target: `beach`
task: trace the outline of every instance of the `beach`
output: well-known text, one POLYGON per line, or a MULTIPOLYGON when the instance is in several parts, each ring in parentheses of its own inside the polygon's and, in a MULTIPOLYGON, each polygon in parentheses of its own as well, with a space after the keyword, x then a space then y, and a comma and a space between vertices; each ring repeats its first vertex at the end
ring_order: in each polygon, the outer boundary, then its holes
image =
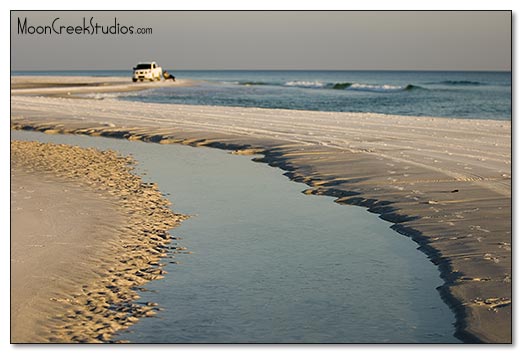
POLYGON ((134 323, 141 317, 154 315, 158 304, 137 305, 131 302, 139 298, 135 290, 150 280, 160 279, 164 273, 158 259, 166 256, 172 240, 167 231, 183 220, 186 216, 174 214, 155 185, 145 183, 131 172, 133 160, 107 151, 33 142, 11 141, 11 218, 12 222, 11 245, 12 282, 11 287, 11 343, 109 342, 113 333, 134 323))
MULTIPOLYGON (((118 82, 122 78, 60 78, 63 87, 55 87, 56 81, 19 76, 14 82, 11 93, 11 128, 40 131, 50 134, 80 134, 120 138, 168 144, 177 143, 196 146, 206 146, 230 150, 237 154, 263 154, 255 160, 285 170, 289 179, 308 184, 307 194, 335 196, 338 203, 359 205, 393 223, 396 231, 413 239, 438 267, 445 283, 439 290, 443 298, 457 315, 456 335, 465 341, 474 342, 509 343, 511 337, 511 121, 459 119, 389 115, 372 113, 318 112, 277 109, 227 107, 148 103, 90 98, 74 94, 107 92, 105 83, 118 82)), ((149 88, 144 85, 111 85, 114 91, 149 88)), ((28 180, 14 178, 23 188, 32 184, 30 175, 28 180)), ((104 203, 117 203, 109 197, 104 203)))
POLYGON ((65 78, 61 76, 46 76, 42 77, 34 76, 29 77, 31 78, 17 77, 11 77, 11 88, 17 90, 19 94, 27 94, 25 95, 37 94, 70 96, 76 94, 97 92, 98 93, 133 91, 160 87, 171 86, 181 87, 193 84, 190 80, 178 80, 175 82, 170 81, 154 82, 148 82, 133 83, 121 77, 107 77, 73 76, 65 78))

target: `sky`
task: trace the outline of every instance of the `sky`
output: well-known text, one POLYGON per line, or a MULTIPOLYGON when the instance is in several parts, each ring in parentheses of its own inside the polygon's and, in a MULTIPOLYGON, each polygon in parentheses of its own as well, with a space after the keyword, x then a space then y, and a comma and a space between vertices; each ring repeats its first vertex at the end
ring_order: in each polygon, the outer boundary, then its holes
POLYGON ((13 11, 11 15, 11 70, 77 70, 130 69, 139 61, 156 60, 162 67, 174 70, 221 70, 225 69, 262 70, 511 70, 511 13, 507 11, 496 12, 484 11, 429 11, 425 12, 381 11, 355 12, 351 11, 305 12, 296 11, 216 12, 209 11, 109 12, 84 11, 70 12, 47 11, 43 12, 13 11), (124 26, 133 29, 133 34, 103 34, 99 28, 99 34, 66 33, 66 26, 82 26, 84 17, 89 24, 91 18, 104 29, 118 22, 121 31, 124 26), (39 34, 34 32, 51 25, 56 18, 55 27, 64 26, 61 34, 39 34), (19 33, 19 22, 22 26, 27 18, 26 33, 19 33), (138 34, 138 28, 149 28, 153 33, 138 34))

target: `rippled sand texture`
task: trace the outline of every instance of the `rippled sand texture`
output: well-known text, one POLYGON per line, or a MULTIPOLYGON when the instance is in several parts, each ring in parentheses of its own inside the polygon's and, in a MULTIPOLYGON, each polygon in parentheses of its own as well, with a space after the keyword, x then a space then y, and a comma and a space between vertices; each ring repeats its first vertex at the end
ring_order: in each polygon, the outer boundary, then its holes
POLYGON ((306 193, 336 196, 339 203, 363 205, 394 224, 394 229, 413 238, 438 266, 445 281, 440 293, 457 314, 457 335, 467 341, 511 342, 511 121, 503 121, 400 116, 369 113, 314 112, 270 109, 154 104, 127 101, 18 96, 19 90, 12 90, 12 109, 11 124, 13 129, 32 129, 49 133, 71 133, 106 136, 163 143, 180 143, 240 150, 244 153, 263 152, 265 157, 259 160, 283 168, 291 179, 307 183, 311 187, 306 193))
POLYGON ((154 316, 158 304, 135 304, 131 301, 138 299, 135 289, 148 281, 161 278, 164 271, 158 261, 177 247, 171 245, 169 230, 186 217, 172 213, 155 184, 143 183, 139 177, 131 174, 132 158, 118 156, 116 152, 33 142, 11 141, 11 281, 11 342, 16 343, 68 342, 109 342, 113 333, 134 323, 142 316, 154 316))

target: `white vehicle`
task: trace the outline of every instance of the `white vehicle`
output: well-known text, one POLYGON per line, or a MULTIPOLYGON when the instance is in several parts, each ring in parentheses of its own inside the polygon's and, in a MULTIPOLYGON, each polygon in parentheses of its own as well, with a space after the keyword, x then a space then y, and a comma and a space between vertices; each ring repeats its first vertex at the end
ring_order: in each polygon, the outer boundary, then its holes
POLYGON ((162 67, 158 66, 156 62, 144 62, 136 64, 138 65, 133 68, 133 75, 132 80, 133 82, 147 80, 153 81, 156 80, 161 80, 162 74, 162 67))

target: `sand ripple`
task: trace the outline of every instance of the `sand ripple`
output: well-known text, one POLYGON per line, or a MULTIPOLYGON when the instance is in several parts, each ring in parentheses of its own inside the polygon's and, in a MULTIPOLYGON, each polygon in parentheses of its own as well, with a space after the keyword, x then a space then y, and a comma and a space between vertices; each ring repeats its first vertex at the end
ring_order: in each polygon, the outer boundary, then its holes
MULTIPOLYGON (((143 317, 153 316, 159 308, 155 303, 135 303, 139 297, 135 290, 150 280, 163 278, 164 272, 160 260, 179 248, 171 245, 169 230, 187 217, 173 213, 169 207, 169 202, 161 194, 156 184, 143 182, 141 178, 131 173, 134 162, 132 158, 119 156, 116 152, 81 148, 72 146, 33 142, 11 141, 11 156, 13 167, 29 174, 51 175, 67 183, 73 182, 96 193, 102 198, 111 198, 116 201, 117 212, 124 216, 125 224, 103 225, 118 236, 94 247, 104 248, 97 259, 91 259, 82 266, 89 268, 92 275, 86 282, 76 284, 77 291, 48 299, 50 307, 57 310, 46 319, 40 321, 46 334, 41 338, 41 342, 108 342, 115 331, 128 327, 143 317)), ((69 275, 74 279, 74 274, 69 275)))

